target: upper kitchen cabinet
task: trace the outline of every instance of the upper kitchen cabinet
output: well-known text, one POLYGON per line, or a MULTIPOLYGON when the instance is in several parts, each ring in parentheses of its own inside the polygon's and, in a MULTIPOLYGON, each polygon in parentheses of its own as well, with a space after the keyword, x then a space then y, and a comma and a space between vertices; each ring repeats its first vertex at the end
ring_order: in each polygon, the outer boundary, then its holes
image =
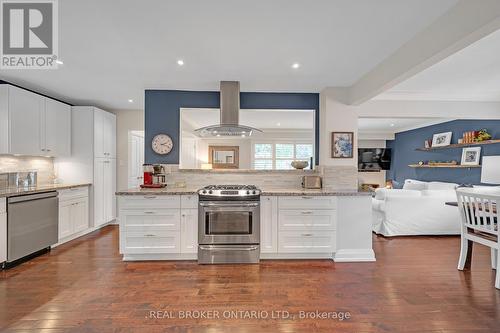
POLYGON ((94 156, 97 158, 116 158, 116 117, 114 114, 95 108, 94 111, 94 156))
POLYGON ((45 133, 41 136, 45 138, 45 148, 48 153, 48 155, 56 157, 63 156, 71 156, 71 107, 68 105, 51 99, 45 98, 45 125, 44 123, 45 133))
POLYGON ((5 84, 0 86, 0 153, 7 154, 15 154, 39 156, 50 156, 54 157, 69 156, 71 152, 71 106, 17 87, 5 84))

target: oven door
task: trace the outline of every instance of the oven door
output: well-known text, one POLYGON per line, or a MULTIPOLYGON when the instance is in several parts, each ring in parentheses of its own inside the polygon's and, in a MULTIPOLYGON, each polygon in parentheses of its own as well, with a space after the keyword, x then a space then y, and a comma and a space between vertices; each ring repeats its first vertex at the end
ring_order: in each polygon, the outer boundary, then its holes
POLYGON ((204 201, 199 203, 199 244, 259 244, 260 236, 260 211, 259 202, 229 201, 222 202, 220 201, 204 201))

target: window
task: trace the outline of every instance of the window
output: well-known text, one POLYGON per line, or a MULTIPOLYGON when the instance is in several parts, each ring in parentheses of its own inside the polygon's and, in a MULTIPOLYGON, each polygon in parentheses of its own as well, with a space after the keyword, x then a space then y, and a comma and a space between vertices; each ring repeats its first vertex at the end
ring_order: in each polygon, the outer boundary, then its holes
MULTIPOLYGON (((253 144, 253 169, 276 169, 280 170, 293 169, 291 162, 295 160, 305 160, 310 161, 310 158, 313 157, 313 144, 302 142, 261 142, 253 144)), ((308 165, 308 169, 312 168, 308 165)))

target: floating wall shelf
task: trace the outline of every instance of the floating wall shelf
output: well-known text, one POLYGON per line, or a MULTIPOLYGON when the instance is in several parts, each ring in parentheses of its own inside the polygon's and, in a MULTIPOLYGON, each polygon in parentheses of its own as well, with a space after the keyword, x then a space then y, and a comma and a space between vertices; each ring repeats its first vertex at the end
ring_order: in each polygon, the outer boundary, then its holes
POLYGON ((481 165, 424 165, 414 164, 410 164, 409 167, 414 168, 463 168, 481 168, 481 165))
POLYGON ((446 149, 455 148, 469 147, 476 146, 485 145, 496 144, 500 144, 500 139, 496 139, 494 140, 487 140, 479 142, 469 143, 455 144, 451 144, 447 146, 438 147, 422 148, 418 148, 415 150, 420 151, 430 151, 446 149))

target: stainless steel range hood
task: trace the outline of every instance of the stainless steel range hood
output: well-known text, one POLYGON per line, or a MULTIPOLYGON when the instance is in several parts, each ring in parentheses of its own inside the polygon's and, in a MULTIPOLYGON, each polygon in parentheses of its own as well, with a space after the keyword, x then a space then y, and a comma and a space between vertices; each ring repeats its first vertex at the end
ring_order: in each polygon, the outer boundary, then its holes
POLYGON ((232 137, 237 136, 244 137, 251 136, 254 131, 261 132, 261 130, 246 126, 239 125, 240 94, 240 85, 239 81, 220 81, 220 124, 216 125, 212 125, 194 130, 201 137, 213 137, 228 136, 232 137))

